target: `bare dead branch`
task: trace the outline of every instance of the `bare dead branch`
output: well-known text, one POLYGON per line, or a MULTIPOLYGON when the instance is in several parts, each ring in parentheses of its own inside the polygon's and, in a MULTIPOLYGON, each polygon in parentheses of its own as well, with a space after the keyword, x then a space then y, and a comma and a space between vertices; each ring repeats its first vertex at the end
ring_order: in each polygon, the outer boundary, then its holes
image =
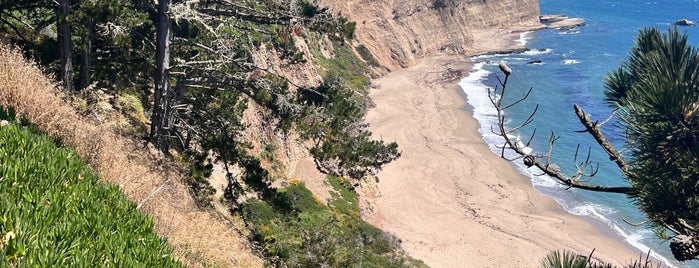
MULTIPOLYGON (((488 96, 497 111, 498 123, 497 127, 491 126, 491 132, 504 138, 504 145, 495 147, 500 149, 501 158, 512 161, 524 158, 526 166, 535 166, 543 172, 540 175, 548 175, 554 178, 560 183, 570 188, 574 188, 602 192, 630 194, 634 191, 631 187, 617 187, 594 185, 587 184, 580 181, 581 178, 591 178, 595 176, 599 170, 599 163, 592 163, 591 158, 591 147, 583 160, 579 161, 579 144, 576 150, 573 162, 576 169, 575 175, 567 176, 562 173, 560 167, 551 161, 551 157, 555 143, 560 138, 552 130, 549 140, 549 145, 548 152, 543 155, 532 154, 525 150, 531 143, 535 135, 536 129, 531 135, 525 146, 520 145, 522 139, 515 139, 511 134, 532 123, 539 106, 537 105, 532 113, 520 124, 513 128, 505 128, 505 110, 519 104, 529 97, 532 91, 532 87, 519 99, 508 105, 503 105, 503 100, 507 90, 507 82, 513 71, 502 62, 499 67, 505 75, 504 80, 497 76, 498 83, 500 84, 493 89, 488 89, 488 96), (508 148, 518 154, 518 156, 510 159, 505 156, 505 152, 508 148)), ((589 131, 594 137, 596 133, 603 138, 596 124, 591 122, 583 111, 578 116, 589 131)), ((616 153, 610 155, 616 155, 618 159, 624 161, 620 154, 615 151, 608 151, 606 147, 604 151, 616 153)), ((576 113, 579 108, 576 104, 576 113)))
MULTIPOLYGON (((509 134, 514 132, 532 123, 535 115, 538 110, 539 106, 538 103, 535 107, 535 108, 532 113, 531 112, 527 119, 524 120, 524 122, 517 126, 508 130, 505 134, 509 134)), ((503 118, 504 120, 504 115, 503 118)))
POLYGON ((532 91, 533 89, 533 87, 530 87, 526 94, 525 94, 519 99, 508 105, 504 107, 503 108, 503 109, 507 109, 518 104, 523 101, 526 100, 532 91))
POLYGON ((624 174, 628 174, 629 169, 626 161, 621 154, 616 149, 606 138, 602 133, 600 129, 598 124, 591 122, 590 117, 577 103, 574 107, 577 116, 581 123, 586 127, 586 131, 592 135, 595 139, 597 143, 601 146, 610 158, 610 160, 614 161, 624 174))
POLYGON ((635 223, 631 222, 622 216, 621 217, 622 221, 623 221, 627 224, 637 227, 648 223, 652 221, 650 220, 646 220, 642 222, 638 223, 635 223))

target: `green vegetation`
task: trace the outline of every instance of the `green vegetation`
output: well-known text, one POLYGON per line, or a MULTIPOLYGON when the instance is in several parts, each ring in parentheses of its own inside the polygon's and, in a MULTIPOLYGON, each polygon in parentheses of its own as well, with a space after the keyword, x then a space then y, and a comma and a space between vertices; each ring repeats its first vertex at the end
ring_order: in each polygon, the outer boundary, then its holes
POLYGON ((379 267, 403 263, 406 259, 398 256, 385 235, 360 220, 356 193, 350 190, 350 182, 334 177, 341 176, 357 180, 372 175, 384 165, 400 156, 396 144, 373 140, 362 119, 367 108, 368 77, 366 64, 357 56, 347 41, 353 38, 356 24, 320 8, 315 0, 236 1, 200 1, 196 2, 128 0, 85 1, 71 5, 71 1, 41 1, 14 0, 0 3, 0 34, 38 59, 50 71, 55 71, 64 88, 69 94, 82 89, 81 95, 93 95, 88 91, 98 91, 102 103, 89 100, 79 105, 82 111, 99 113, 98 105, 115 108, 141 127, 120 134, 145 137, 147 125, 151 127, 148 141, 167 156, 174 152, 188 176, 186 181, 199 207, 210 207, 213 188, 207 183, 215 162, 222 165, 229 183, 224 195, 232 212, 243 212, 250 228, 257 230, 252 238, 265 245, 268 256, 282 259, 284 263, 300 266, 322 263, 338 266, 355 265, 355 261, 376 263, 379 267), (307 189, 298 184, 285 189, 275 189, 270 186, 278 167, 274 144, 257 144, 247 138, 245 114, 252 104, 265 116, 264 124, 275 125, 282 133, 296 132, 315 145, 311 151, 319 168, 329 175, 338 192, 329 207, 316 201, 307 189), (272 70, 308 61, 320 64, 325 79, 319 87, 290 87, 289 80, 272 70), (332 43, 332 56, 326 57, 321 53, 304 54, 295 45, 300 37, 309 37, 309 46, 315 39, 332 43), (267 66, 269 62, 255 62, 261 53, 279 56, 279 66, 267 66), (256 196, 260 199, 243 203, 246 196, 256 196), (255 156, 254 146, 263 146, 261 153, 255 156), (317 244, 327 234, 332 240, 317 244), (313 254, 299 254, 304 250, 312 250, 313 254), (151 114, 148 121, 143 114, 151 114), (39 31, 47 26, 48 32, 39 31))
POLYGON ((360 179, 373 174, 386 164, 398 158, 401 154, 396 143, 388 143, 371 139, 371 134, 361 120, 366 110, 366 98, 358 92, 342 85, 340 80, 331 80, 314 89, 301 89, 298 93, 298 99, 303 106, 297 124, 297 128, 305 138, 316 140, 316 145, 309 151, 314 157, 320 170, 330 174, 347 176, 353 179, 360 179))
POLYGON ((350 181, 343 177, 333 176, 328 176, 328 181, 334 190, 331 194, 332 199, 329 202, 329 207, 333 210, 343 214, 348 215, 359 217, 360 215, 359 206, 359 202, 358 197, 350 181))
POLYGON ((361 61, 349 46, 335 42, 332 47, 334 48, 333 53, 333 57, 328 58, 324 57, 322 53, 318 51, 311 51, 315 59, 325 72, 323 74, 326 80, 341 79, 346 87, 362 92, 366 90, 370 84, 370 80, 367 76, 368 71, 365 63, 361 61))
MULTIPOLYGON (((594 250, 588 256, 580 255, 567 251, 554 251, 549 253, 545 258, 541 260, 540 268, 610 268, 617 267, 610 264, 594 260, 592 257, 594 250)), ((644 268, 663 267, 659 264, 653 264, 649 259, 647 255, 645 258, 640 258, 632 263, 621 266, 625 268, 644 268)))
POLYGON ((376 67, 380 67, 380 65, 378 61, 369 50, 364 44, 357 46, 356 49, 359 54, 364 61, 371 66, 376 67))
POLYGON ((541 268, 587 268, 593 266, 588 266, 589 260, 587 256, 579 255, 572 253, 568 251, 555 251, 548 254, 541 262, 541 268))
POLYGON ((616 109, 626 136, 626 146, 629 151, 630 158, 624 174, 634 190, 631 194, 643 210, 655 224, 668 228, 678 235, 673 240, 670 246, 675 257, 681 261, 698 258, 699 249, 695 246, 699 241, 699 172, 699 52, 688 43, 686 34, 682 34, 675 28, 664 34, 656 29, 649 28, 640 31, 629 57, 621 67, 607 76, 605 96, 608 103, 616 109))
POLYGON ((254 199, 247 202, 242 208, 242 213, 251 231, 250 238, 262 247, 271 265, 293 267, 406 267, 425 266, 420 262, 409 258, 397 252, 399 244, 396 238, 364 222, 359 218, 356 194, 342 177, 329 176, 332 185, 337 192, 329 206, 325 205, 298 181, 292 181, 289 187, 277 189, 273 197, 266 201, 254 199))
MULTIPOLYGON (((116 185, 102 185, 100 180, 79 158, 76 152, 70 149, 57 147, 56 142, 36 132, 24 120, 0 127, 0 267, 98 267, 102 266, 129 267, 180 267, 179 263, 170 256, 172 249, 154 233, 152 219, 136 210, 135 204, 127 200, 116 185)), ((14 112, 2 110, 0 118, 14 118, 14 112)))

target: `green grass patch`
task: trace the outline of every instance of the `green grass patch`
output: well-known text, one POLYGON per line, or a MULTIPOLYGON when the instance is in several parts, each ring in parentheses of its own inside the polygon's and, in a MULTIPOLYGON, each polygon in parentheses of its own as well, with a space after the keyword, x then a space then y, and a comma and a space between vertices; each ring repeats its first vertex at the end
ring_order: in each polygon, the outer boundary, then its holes
POLYGON ((350 46, 345 44, 336 43, 333 45, 334 49, 334 57, 328 58, 324 57, 322 53, 316 50, 311 50, 312 55, 324 70, 323 77, 336 77, 341 78, 346 86, 360 92, 364 92, 370 85, 370 79, 367 75, 367 67, 365 63, 355 55, 350 46))
MULTIPOLYGON (((153 222, 150 217, 137 211, 135 204, 129 201, 116 185, 103 185, 100 180, 72 149, 58 147, 53 140, 17 123, 0 127, 0 267, 177 267, 182 266, 171 257, 171 248, 152 230, 153 222)), ((0 115, 8 115, 4 110, 0 115)))
POLYGON ((370 65, 374 67, 380 67, 380 65, 378 61, 369 50, 366 46, 362 45, 360 45, 355 48, 364 61, 368 63, 370 65))
POLYGON ((423 263, 408 257, 400 253, 398 239, 365 222, 360 219, 356 194, 345 180, 329 175, 330 182, 336 191, 329 207, 311 193, 303 184, 297 182, 286 188, 277 189, 276 195, 268 200, 251 199, 240 209, 251 232, 250 239, 263 247, 270 265, 281 267, 423 267, 423 263))
POLYGON ((358 197, 354 191, 352 185, 346 178, 337 176, 328 176, 328 181, 335 191, 330 193, 333 199, 329 201, 329 206, 334 210, 339 212, 343 214, 359 217, 358 197))

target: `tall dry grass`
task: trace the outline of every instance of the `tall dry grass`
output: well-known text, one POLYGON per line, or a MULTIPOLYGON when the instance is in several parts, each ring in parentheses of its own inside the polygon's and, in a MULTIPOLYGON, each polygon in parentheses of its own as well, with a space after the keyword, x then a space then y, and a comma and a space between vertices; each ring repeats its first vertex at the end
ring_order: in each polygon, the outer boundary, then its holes
POLYGON ((126 195, 133 201, 139 204, 140 210, 151 215, 154 219, 156 231, 162 236, 167 237, 168 241, 175 249, 175 254, 179 260, 190 266, 249 267, 262 267, 262 261, 254 255, 247 245, 247 239, 237 232, 237 227, 214 212, 201 210, 197 208, 187 189, 182 176, 173 168, 168 168, 167 160, 158 159, 143 146, 132 140, 119 136, 109 127, 104 124, 89 122, 83 118, 64 100, 64 96, 56 88, 56 83, 50 79, 34 64, 27 61, 18 50, 0 44, 0 105, 15 108, 18 114, 25 116, 42 131, 53 137, 58 138, 66 145, 74 148, 89 165, 100 174, 105 182, 118 184, 126 195))

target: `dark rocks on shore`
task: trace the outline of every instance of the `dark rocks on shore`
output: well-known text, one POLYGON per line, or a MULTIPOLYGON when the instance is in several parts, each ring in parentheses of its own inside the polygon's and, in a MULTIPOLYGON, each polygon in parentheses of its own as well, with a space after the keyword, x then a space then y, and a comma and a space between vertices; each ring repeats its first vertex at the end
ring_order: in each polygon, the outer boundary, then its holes
POLYGON ((530 50, 529 49, 525 47, 515 47, 513 48, 501 50, 489 51, 478 55, 489 55, 508 54, 512 54, 525 52, 530 50))
POLYGON ((685 18, 678 20, 672 24, 679 26, 696 26, 695 22, 692 21, 688 19, 685 18))
POLYGON ((539 18, 540 22, 544 24, 549 28, 564 30, 571 29, 576 27, 583 26, 586 24, 585 20, 581 18, 570 18, 563 14, 554 14, 552 15, 541 15, 539 18))
POLYGON ((539 18, 540 22, 546 24, 561 21, 569 17, 563 14, 551 14, 549 15, 541 15, 539 18))

